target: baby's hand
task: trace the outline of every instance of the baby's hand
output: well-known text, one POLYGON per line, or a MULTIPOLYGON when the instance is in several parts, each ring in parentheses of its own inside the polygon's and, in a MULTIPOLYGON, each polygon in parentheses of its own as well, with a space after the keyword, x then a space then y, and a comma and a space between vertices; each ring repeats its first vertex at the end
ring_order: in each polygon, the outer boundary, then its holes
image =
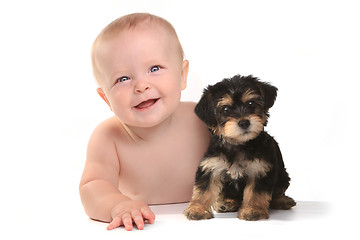
POLYGON ((114 207, 111 212, 112 218, 113 219, 107 227, 107 230, 111 230, 120 226, 124 226, 126 230, 131 231, 133 228, 133 221, 139 230, 142 230, 144 227, 145 221, 146 219, 148 223, 153 224, 155 220, 155 215, 148 206, 148 205, 142 202, 130 200, 126 200, 121 202, 114 207))

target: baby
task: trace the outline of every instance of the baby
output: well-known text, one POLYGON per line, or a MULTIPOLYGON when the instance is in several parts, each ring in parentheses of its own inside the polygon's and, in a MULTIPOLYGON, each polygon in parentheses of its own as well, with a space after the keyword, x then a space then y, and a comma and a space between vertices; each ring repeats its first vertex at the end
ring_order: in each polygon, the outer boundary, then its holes
POLYGON ((191 199, 196 169, 209 143, 209 134, 207 128, 194 114, 195 102, 180 102, 181 91, 186 88, 189 62, 185 60, 182 48, 172 24, 161 18, 153 15, 140 13, 127 15, 112 22, 97 36, 92 49, 92 64, 95 77, 100 87, 96 90, 108 105, 115 116, 102 122, 94 131, 89 141, 86 162, 80 185, 80 194, 85 211, 90 218, 110 223, 106 229, 113 229, 123 225, 126 230, 132 230, 134 222, 138 229, 143 229, 145 222, 152 224, 156 217, 147 204, 162 204, 186 202, 191 199))

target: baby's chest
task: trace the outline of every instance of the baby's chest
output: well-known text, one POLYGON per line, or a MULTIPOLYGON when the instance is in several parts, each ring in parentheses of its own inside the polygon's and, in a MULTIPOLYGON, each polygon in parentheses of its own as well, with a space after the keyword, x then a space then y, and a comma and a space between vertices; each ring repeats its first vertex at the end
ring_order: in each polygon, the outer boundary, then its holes
POLYGON ((196 170, 202 155, 201 153, 197 154, 188 147, 180 146, 177 144, 167 144, 165 143, 161 146, 153 146, 138 148, 129 148, 122 152, 119 157, 120 163, 120 175, 131 178, 137 179, 142 178, 153 179, 158 178, 162 180, 169 177, 175 178, 179 175, 188 175, 196 172, 196 170))

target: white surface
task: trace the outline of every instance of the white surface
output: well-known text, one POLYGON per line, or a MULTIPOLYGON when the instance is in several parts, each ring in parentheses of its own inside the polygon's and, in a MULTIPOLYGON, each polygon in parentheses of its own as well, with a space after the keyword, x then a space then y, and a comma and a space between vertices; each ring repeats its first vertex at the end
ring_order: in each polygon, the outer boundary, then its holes
POLYGON ((243 239, 321 239, 328 237, 343 237, 346 239, 358 239, 359 235, 355 229, 357 224, 354 222, 335 218, 333 206, 325 202, 300 201, 292 210, 274 210, 270 211, 270 219, 252 222, 240 220, 236 217, 236 213, 229 213, 215 214, 215 218, 209 220, 195 221, 188 221, 182 213, 188 204, 179 204, 151 206, 156 215, 156 221, 154 224, 145 226, 144 230, 139 230, 135 229, 128 233, 124 228, 120 228, 110 231, 105 230, 108 224, 94 221, 87 218, 77 209, 74 212, 64 208, 61 212, 55 210, 56 214, 51 214, 49 210, 44 216, 30 216, 26 213, 24 217, 20 217, 17 222, 21 222, 21 227, 14 225, 0 233, 7 237, 2 239, 21 239, 27 236, 35 236, 40 238, 53 239, 142 239, 187 239, 204 238, 214 239, 232 237, 243 239))
MULTIPOLYGON (((118 229, 120 236, 125 236, 131 238, 149 237, 152 239, 158 238, 163 239, 174 237, 178 239, 183 238, 193 239, 198 238, 219 239, 227 237, 234 237, 242 239, 252 239, 256 238, 263 239, 277 239, 288 236, 294 239, 301 236, 303 238, 309 236, 321 236, 321 228, 324 232, 325 225, 319 224, 319 221, 324 221, 328 215, 329 211, 328 206, 322 202, 300 202, 298 207, 290 211, 272 211, 269 220, 253 222, 248 222, 237 219, 236 213, 215 214, 215 218, 210 220, 196 221, 188 221, 182 214, 187 204, 168 205, 151 207, 157 215, 157 222, 153 225, 148 225, 144 232, 138 231, 133 235, 126 233, 124 229, 118 229), (306 232, 299 229, 299 225, 306 228, 306 232)), ((116 235, 116 233, 111 233, 111 235, 116 235)))
POLYGON ((360 38, 359 25, 360 19, 358 3, 350 0, 252 1, 134 0, 64 1, 0 1, 0 79, 1 83, 0 104, 0 190, 0 239, 18 239, 33 236, 45 236, 51 239, 78 238, 84 239, 127 238, 178 236, 223 236, 264 238, 268 236, 293 239, 306 237, 343 235, 350 239, 359 239, 357 223, 359 214, 358 203, 359 122, 360 38), (292 212, 274 212, 268 221, 250 223, 231 218, 220 218, 204 222, 187 222, 180 213, 185 206, 156 207, 155 211, 160 211, 155 225, 149 226, 143 231, 126 232, 122 229, 109 232, 105 230, 106 224, 90 221, 85 215, 80 202, 77 189, 84 162, 87 142, 94 126, 112 114, 97 94, 90 63, 90 47, 98 32, 110 21, 124 14, 143 11, 161 15, 175 26, 190 64, 188 87, 183 93, 183 100, 198 100, 203 87, 235 74, 252 74, 279 87, 278 98, 273 108, 267 129, 278 140, 292 181, 288 194, 300 203, 292 212))

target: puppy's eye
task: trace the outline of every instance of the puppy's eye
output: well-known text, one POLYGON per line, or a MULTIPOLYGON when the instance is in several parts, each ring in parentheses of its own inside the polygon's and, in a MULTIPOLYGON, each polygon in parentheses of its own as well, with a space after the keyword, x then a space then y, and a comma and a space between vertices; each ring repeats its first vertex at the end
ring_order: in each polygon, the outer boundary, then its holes
POLYGON ((229 113, 230 111, 230 107, 228 106, 224 106, 220 109, 220 113, 222 114, 226 114, 225 115, 229 113))
POLYGON ((255 101, 254 101, 251 100, 247 102, 247 105, 251 107, 255 106, 255 101))

